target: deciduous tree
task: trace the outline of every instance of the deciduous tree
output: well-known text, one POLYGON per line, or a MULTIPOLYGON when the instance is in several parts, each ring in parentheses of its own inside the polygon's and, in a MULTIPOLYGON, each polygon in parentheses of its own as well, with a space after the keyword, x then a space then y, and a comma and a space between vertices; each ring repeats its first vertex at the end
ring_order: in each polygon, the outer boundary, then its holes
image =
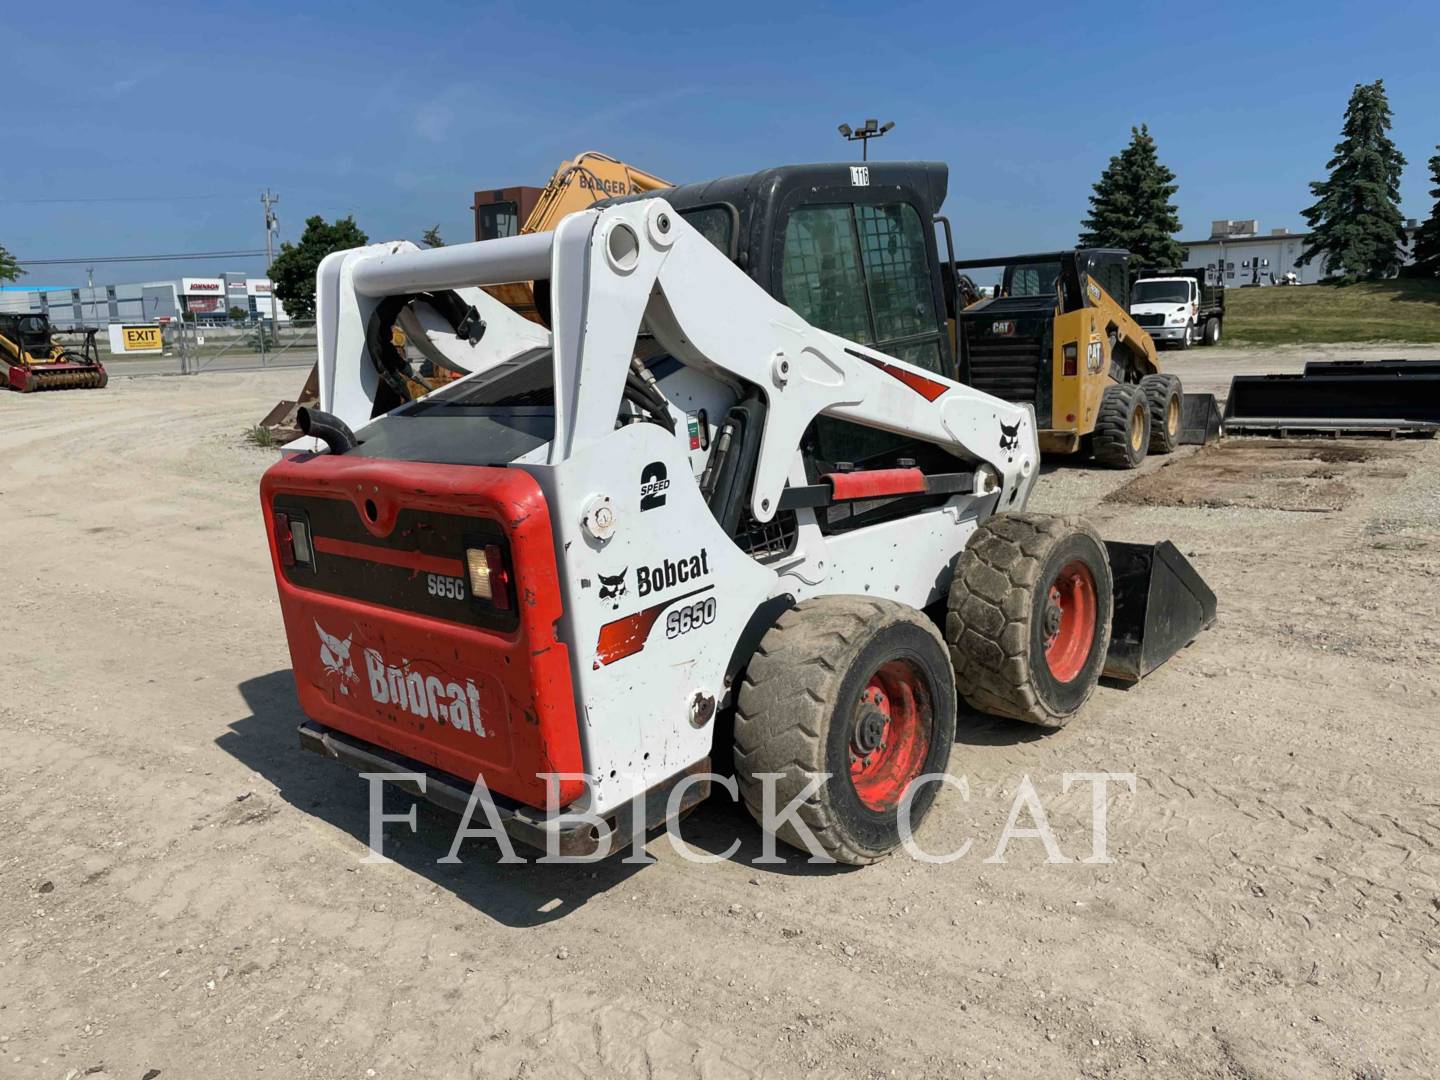
POLYGON ((349 215, 329 224, 319 214, 308 218, 303 232, 297 244, 282 243, 280 252, 272 263, 270 274, 275 294, 292 318, 306 319, 313 318, 315 314, 316 272, 324 257, 334 252, 364 245, 369 239, 349 215))
POLYGON ((20 265, 2 244, 0 246, 0 281, 12 281, 25 274, 20 265))

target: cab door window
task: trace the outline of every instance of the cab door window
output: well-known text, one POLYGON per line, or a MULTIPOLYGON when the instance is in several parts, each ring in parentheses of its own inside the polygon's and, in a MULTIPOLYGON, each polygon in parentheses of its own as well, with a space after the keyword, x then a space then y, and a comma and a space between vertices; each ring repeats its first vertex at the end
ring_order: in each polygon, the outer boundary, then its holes
POLYGON ((874 342, 850 206, 815 206, 796 209, 787 220, 782 268, 782 292, 786 303, 813 325, 866 345, 874 342))
POLYGON ((809 206, 793 210, 786 223, 780 288, 783 300, 810 323, 943 375, 944 364, 924 229, 917 211, 906 202, 880 205, 809 206))

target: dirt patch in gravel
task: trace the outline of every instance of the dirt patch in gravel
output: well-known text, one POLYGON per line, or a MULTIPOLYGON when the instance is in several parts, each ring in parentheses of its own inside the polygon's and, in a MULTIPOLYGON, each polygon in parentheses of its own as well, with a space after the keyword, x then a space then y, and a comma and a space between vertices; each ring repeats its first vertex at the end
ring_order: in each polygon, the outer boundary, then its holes
POLYGON ((1138 506, 1212 508, 1235 507, 1301 512, 1334 512, 1351 504, 1372 480, 1404 478, 1418 444, 1412 443, 1312 440, 1231 439, 1167 464, 1159 470, 1140 475, 1106 497, 1107 502, 1138 506))

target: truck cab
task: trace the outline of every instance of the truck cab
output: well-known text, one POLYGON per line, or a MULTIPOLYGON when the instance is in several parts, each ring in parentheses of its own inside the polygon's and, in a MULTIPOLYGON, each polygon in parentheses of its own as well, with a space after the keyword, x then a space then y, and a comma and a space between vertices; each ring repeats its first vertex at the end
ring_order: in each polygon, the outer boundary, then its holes
POLYGON ((1132 288, 1129 311, 1135 322, 1146 330, 1156 343, 1188 348, 1193 344, 1215 345, 1219 342, 1224 312, 1223 284, 1210 280, 1206 270, 1198 268, 1164 273, 1142 273, 1132 288))

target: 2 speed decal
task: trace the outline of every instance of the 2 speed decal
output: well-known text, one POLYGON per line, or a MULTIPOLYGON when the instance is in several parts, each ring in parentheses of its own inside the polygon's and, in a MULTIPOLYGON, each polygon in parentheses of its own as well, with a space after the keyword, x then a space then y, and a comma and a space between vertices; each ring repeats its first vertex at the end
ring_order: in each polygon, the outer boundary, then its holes
POLYGON ((649 464, 642 470, 640 493, 640 508, 641 512, 659 508, 666 504, 666 494, 669 484, 667 470, 662 462, 656 461, 649 464))

